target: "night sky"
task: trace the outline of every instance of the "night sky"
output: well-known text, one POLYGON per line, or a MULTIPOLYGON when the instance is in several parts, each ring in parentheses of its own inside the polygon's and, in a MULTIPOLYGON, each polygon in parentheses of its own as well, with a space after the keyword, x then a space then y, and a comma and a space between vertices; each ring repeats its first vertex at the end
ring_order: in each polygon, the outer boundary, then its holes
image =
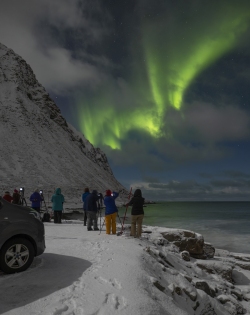
POLYGON ((67 121, 84 134, 91 143, 105 152, 115 176, 126 187, 141 188, 145 197, 155 200, 182 200, 239 201, 250 200, 250 48, 250 0, 215 0, 93 0, 89 1, 67 0, 0 0, 0 42, 12 49, 26 60, 61 110, 67 121))

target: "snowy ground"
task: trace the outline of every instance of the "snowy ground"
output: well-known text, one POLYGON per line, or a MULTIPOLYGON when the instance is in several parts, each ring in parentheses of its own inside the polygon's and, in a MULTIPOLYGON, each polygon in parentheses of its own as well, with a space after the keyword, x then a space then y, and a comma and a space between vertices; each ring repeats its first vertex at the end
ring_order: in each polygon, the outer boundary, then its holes
POLYGON ((220 250, 215 258, 207 260, 198 260, 191 258, 191 261, 183 261, 175 246, 162 242, 161 232, 168 229, 143 226, 145 230, 153 233, 144 233, 142 239, 136 239, 129 237, 129 229, 123 236, 106 235, 104 231, 88 231, 79 221, 65 221, 60 226, 52 223, 45 223, 46 237, 46 250, 44 254, 36 258, 32 266, 25 272, 12 275, 0 274, 1 301, 0 306, 0 314, 26 315, 35 314, 110 315, 114 314, 155 315, 167 314, 172 315, 197 314, 207 315, 242 314, 250 314, 250 255, 234 254, 220 250), (227 270, 232 271, 232 283, 224 278, 225 274, 227 270), (198 266, 199 262, 206 264, 208 272, 198 266), (197 282, 203 283, 203 289, 197 289, 197 282), (208 295, 204 290, 208 290, 204 282, 209 286, 208 295))

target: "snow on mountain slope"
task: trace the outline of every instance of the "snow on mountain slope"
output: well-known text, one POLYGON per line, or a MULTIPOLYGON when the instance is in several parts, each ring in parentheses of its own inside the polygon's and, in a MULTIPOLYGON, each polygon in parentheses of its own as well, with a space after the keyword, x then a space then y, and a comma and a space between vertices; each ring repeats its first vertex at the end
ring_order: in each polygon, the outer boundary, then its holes
POLYGON ((5 46, 0 43, 0 137, 1 145, 0 156, 1 160, 0 167, 0 190, 10 190, 20 187, 25 187, 26 197, 36 188, 40 188, 52 193, 55 187, 60 186, 67 199, 73 195, 79 199, 83 190, 87 186, 102 192, 106 189, 120 190, 124 188, 114 177, 105 155, 99 148, 95 148, 85 138, 66 122, 59 109, 44 88, 37 80, 30 66, 19 56, 5 46))

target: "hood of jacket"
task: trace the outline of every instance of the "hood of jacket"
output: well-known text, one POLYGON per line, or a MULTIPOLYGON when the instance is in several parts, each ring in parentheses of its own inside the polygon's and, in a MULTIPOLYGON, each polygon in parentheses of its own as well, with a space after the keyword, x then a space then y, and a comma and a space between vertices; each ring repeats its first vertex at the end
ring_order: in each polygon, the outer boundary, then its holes
POLYGON ((140 189, 136 189, 134 195, 134 197, 142 197, 142 193, 140 189))
POLYGON ((56 188, 55 193, 57 195, 61 194, 61 188, 56 188))

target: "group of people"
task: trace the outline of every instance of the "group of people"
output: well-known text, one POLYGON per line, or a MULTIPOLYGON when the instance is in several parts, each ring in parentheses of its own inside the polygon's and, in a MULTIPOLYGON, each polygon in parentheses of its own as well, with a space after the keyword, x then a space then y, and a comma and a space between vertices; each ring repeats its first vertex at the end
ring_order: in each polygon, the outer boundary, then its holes
MULTIPOLYGON (((116 220, 118 212, 118 209, 115 203, 115 199, 119 196, 119 192, 112 191, 107 189, 104 198, 102 194, 98 194, 96 190, 94 190, 90 194, 89 188, 85 188, 82 198, 84 213, 84 226, 88 225, 87 226, 87 231, 95 230, 99 230, 97 223, 98 217, 98 211, 100 208, 103 200, 105 207, 105 216, 106 234, 111 234, 116 234, 116 220)), ((132 206, 131 215, 131 231, 130 235, 134 237, 141 237, 142 229, 142 225, 144 214, 143 206, 144 204, 144 198, 142 197, 142 193, 140 189, 136 189, 134 194, 130 201, 126 205, 125 207, 132 206)))
POLYGON ((11 203, 16 204, 21 204, 21 195, 19 193, 17 189, 14 189, 12 196, 9 191, 5 191, 3 198, 5 200, 11 203))
MULTIPOLYGON (((116 222, 118 211, 118 209, 115 203, 115 199, 119 196, 119 192, 112 191, 108 189, 104 197, 101 193, 98 194, 97 190, 93 190, 91 194, 89 188, 85 188, 82 198, 84 213, 84 226, 87 226, 87 231, 95 230, 99 230, 98 225, 98 212, 101 208, 103 202, 104 203, 105 209, 105 216, 106 234, 116 234, 116 222)), ((132 206, 131 215, 131 231, 130 235, 136 237, 140 237, 142 232, 142 225, 144 214, 143 206, 144 204, 144 198, 142 197, 142 193, 140 189, 136 189, 134 194, 130 201, 126 205, 125 207, 132 206)), ((54 223, 61 223, 62 218, 63 204, 65 200, 60 188, 56 188, 55 192, 51 198, 52 206, 52 210, 54 213, 54 223)), ((41 207, 41 203, 44 199, 43 195, 37 188, 31 195, 29 199, 31 202, 31 207, 40 213, 41 207)), ((21 196, 17 189, 15 189, 12 196, 10 194, 7 190, 2 198, 9 202, 15 204, 21 204, 21 196)))
MULTIPOLYGON (((63 207, 64 200, 64 196, 61 193, 61 189, 57 188, 51 199, 52 205, 52 209, 54 212, 54 223, 61 223, 63 207)), ((41 204, 44 200, 44 198, 42 193, 43 192, 38 190, 40 189, 36 189, 30 196, 29 200, 31 201, 31 207, 35 210, 40 213, 41 209, 41 204)), ((12 197, 9 191, 5 191, 5 193, 3 197, 3 199, 13 204, 21 205, 21 195, 16 188, 14 191, 12 197)))

